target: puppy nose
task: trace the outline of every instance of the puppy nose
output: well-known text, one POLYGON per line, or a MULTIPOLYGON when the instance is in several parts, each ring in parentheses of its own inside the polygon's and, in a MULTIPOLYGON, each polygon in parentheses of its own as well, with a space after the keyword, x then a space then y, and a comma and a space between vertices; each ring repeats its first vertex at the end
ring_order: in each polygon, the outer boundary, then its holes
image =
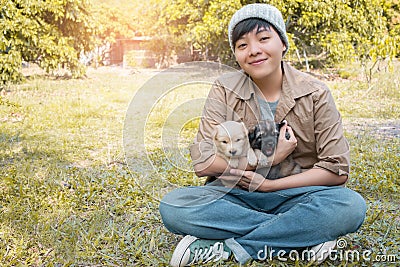
POLYGON ((235 150, 229 150, 229 152, 231 155, 235 155, 237 151, 235 150))

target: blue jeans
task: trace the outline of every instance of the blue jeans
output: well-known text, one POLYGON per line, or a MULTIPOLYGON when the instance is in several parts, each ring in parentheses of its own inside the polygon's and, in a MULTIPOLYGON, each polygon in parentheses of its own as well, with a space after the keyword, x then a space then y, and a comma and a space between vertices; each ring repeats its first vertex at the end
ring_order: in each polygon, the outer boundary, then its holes
POLYGON ((351 232, 355 232, 363 223, 366 211, 366 205, 364 199, 357 193, 347 188, 338 186, 314 186, 295 188, 271 192, 249 192, 235 188, 231 189, 220 186, 205 185, 207 186, 187 187, 176 189, 166 195, 161 201, 159 209, 165 226, 170 232, 183 235, 191 235, 205 239, 222 239, 232 251, 238 261, 243 264, 252 258, 260 260, 260 253, 267 247, 275 251, 284 250, 300 249, 332 240, 351 232))

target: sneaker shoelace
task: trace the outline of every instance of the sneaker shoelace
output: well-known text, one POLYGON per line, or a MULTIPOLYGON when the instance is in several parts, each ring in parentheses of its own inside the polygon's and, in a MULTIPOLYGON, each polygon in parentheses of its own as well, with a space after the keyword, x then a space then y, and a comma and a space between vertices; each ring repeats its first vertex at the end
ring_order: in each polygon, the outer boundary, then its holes
POLYGON ((216 242, 215 244, 205 248, 198 248, 194 249, 194 256, 192 261, 190 264, 201 262, 205 263, 210 261, 214 259, 214 261, 218 261, 219 260, 223 257, 224 253, 224 246, 222 242, 216 242))

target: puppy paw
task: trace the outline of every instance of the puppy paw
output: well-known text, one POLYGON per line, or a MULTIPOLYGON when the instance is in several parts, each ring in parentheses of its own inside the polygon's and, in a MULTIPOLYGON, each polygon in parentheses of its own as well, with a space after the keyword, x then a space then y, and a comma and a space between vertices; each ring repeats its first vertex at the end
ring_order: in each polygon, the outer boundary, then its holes
POLYGON ((247 156, 248 164, 251 166, 257 166, 258 160, 258 159, 253 149, 249 149, 247 156))
POLYGON ((239 165, 239 159, 230 159, 229 162, 229 166, 232 168, 237 168, 239 165))
POLYGON ((257 159, 258 167, 265 167, 269 166, 268 162, 268 157, 264 155, 261 151, 262 150, 256 149, 254 149, 254 153, 255 153, 257 159))
POLYGON ((266 167, 270 165, 269 162, 268 157, 263 154, 264 153, 260 153, 260 154, 258 158, 258 165, 261 167, 266 167))

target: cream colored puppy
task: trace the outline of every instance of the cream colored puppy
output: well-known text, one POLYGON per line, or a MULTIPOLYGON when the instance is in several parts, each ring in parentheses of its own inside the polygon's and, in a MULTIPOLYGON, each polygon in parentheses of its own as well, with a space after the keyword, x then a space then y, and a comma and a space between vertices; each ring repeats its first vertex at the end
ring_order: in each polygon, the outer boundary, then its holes
POLYGON ((248 131, 246 127, 243 122, 227 121, 218 125, 215 130, 213 134, 213 140, 215 145, 217 149, 217 154, 223 158, 227 161, 230 167, 235 168, 239 167, 239 161, 241 157, 247 157, 249 165, 253 166, 257 166, 257 159, 256 155, 250 145, 248 137, 248 131))

